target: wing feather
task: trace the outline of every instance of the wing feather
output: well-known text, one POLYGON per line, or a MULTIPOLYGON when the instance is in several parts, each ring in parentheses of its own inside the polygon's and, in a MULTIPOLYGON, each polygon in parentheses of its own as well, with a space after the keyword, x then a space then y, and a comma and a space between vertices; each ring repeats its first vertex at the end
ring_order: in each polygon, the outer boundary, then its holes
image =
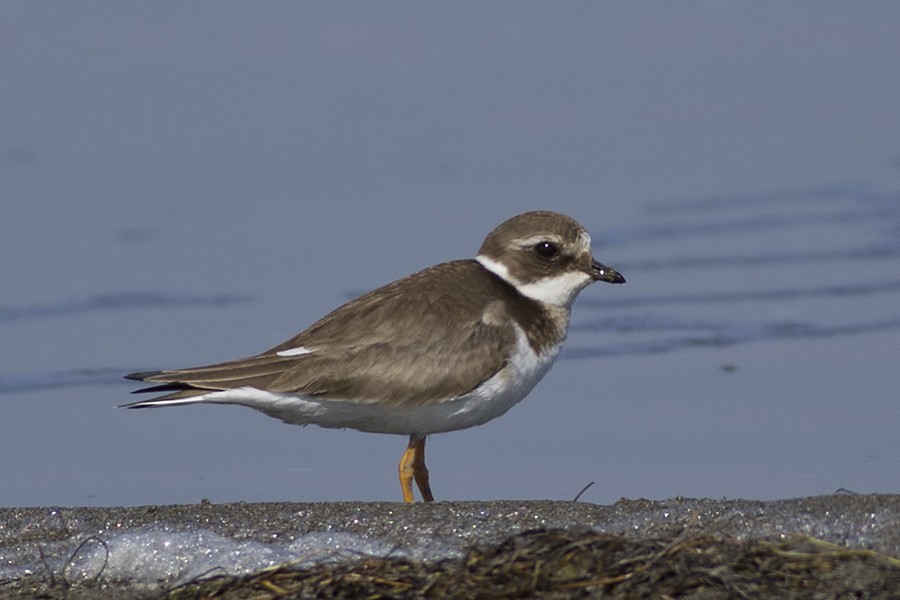
POLYGON ((248 386, 275 392, 314 396, 336 401, 379 403, 389 406, 413 406, 438 401, 466 393, 501 370, 505 363, 504 352, 515 340, 515 332, 509 319, 497 319, 497 292, 511 293, 475 261, 466 260, 440 264, 365 294, 330 313, 303 332, 276 347, 253 357, 196 368, 131 374, 129 378, 160 384, 137 392, 166 392, 170 394, 142 403, 187 398, 215 391, 248 386), (310 349, 310 353, 279 357, 278 352, 300 347, 310 349), (492 307, 490 319, 484 319, 488 307, 492 307))

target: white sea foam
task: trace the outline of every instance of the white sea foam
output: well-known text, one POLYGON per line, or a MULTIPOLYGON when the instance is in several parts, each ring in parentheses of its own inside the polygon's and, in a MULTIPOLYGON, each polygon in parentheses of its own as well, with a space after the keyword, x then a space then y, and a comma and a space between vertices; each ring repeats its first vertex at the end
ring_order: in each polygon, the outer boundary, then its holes
POLYGON ((347 532, 314 532, 301 535, 289 542, 264 543, 259 541, 236 540, 207 530, 169 531, 164 529, 128 532, 102 539, 87 536, 74 547, 74 541, 47 550, 54 556, 28 564, 16 564, 11 555, 8 562, 0 552, 0 562, 8 564, 6 568, 0 568, 0 579, 12 579, 22 575, 50 570, 56 579, 72 584, 93 580, 122 581, 166 588, 209 575, 240 575, 275 566, 288 564, 298 568, 308 567, 325 562, 342 562, 369 557, 401 557, 413 559, 439 559, 452 555, 454 548, 448 544, 423 541, 422 547, 400 547, 385 541, 369 539, 347 532))

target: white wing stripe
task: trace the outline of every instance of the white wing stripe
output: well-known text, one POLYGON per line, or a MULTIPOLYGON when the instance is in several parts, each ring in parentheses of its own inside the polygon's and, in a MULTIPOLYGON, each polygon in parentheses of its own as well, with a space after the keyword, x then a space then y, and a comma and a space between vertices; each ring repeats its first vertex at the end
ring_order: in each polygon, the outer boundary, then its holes
POLYGON ((284 357, 296 356, 308 354, 313 351, 304 347, 298 347, 278 352, 277 355, 284 357))

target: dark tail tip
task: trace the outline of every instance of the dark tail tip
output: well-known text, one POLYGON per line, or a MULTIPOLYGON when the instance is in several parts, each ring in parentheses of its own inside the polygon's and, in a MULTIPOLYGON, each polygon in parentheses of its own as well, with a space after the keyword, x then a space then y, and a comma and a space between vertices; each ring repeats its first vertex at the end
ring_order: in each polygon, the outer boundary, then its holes
POLYGON ((125 380, 126 379, 137 381, 144 381, 149 378, 158 375, 164 371, 147 371, 145 372, 138 372, 129 374, 124 376, 125 380))

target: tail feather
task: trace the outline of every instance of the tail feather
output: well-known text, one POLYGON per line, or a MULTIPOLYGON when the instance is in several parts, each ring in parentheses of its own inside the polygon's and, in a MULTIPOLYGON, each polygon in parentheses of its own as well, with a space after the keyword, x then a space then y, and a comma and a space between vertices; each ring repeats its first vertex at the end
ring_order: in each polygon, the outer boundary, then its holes
POLYGON ((291 367, 297 364, 297 357, 282 357, 273 352, 244 359, 202 367, 178 370, 165 370, 138 372, 125 375, 126 379, 145 382, 153 385, 133 391, 132 394, 161 393, 162 396, 122 405, 129 408, 140 408, 203 402, 199 397, 214 392, 247 387, 263 390, 268 389, 291 367))
MULTIPOLYGON (((187 382, 170 381, 132 391, 131 394, 156 393, 169 392, 157 398, 120 405, 120 407, 131 408, 141 408, 179 404, 187 404, 197 401, 189 399, 223 388, 207 388, 199 387, 187 382)), ((154 382, 154 379, 164 375, 166 371, 135 372, 124 377, 129 380, 154 382)))
POLYGON ((155 371, 149 371, 132 373, 124 376, 125 380, 126 379, 137 381, 145 381, 156 376, 160 375, 165 372, 161 370, 157 370, 155 371))
POLYGON ((161 407, 165 406, 182 405, 202 402, 201 397, 213 390, 185 389, 185 390, 157 398, 119 405, 118 408, 127 408, 131 409, 161 407))
POLYGON ((176 383, 167 383, 138 389, 131 392, 133 394, 154 393, 163 392, 180 391, 191 388, 188 384, 175 382, 176 383))

